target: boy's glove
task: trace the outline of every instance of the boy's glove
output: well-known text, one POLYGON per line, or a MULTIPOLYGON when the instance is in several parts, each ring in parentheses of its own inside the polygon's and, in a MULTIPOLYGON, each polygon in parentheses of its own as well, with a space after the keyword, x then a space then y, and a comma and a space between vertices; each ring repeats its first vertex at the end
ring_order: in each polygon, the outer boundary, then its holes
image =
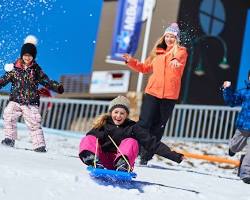
POLYGON ((58 87, 58 92, 59 94, 63 94, 64 92, 64 88, 62 84, 61 83, 58 87))

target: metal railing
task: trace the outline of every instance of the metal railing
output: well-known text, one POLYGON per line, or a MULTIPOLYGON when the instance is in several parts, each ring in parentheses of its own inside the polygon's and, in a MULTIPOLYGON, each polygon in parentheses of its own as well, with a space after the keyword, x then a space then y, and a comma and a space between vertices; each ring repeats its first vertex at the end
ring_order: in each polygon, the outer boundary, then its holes
MULTIPOLYGON (((42 118, 42 126, 44 127, 61 130, 66 130, 80 132, 85 132, 89 130, 91 126, 93 119, 99 114, 107 112, 109 103, 108 101, 81 100, 66 99, 46 98, 41 98, 40 106, 39 108, 42 118), (52 106, 49 105, 52 104, 52 106)), ((6 107, 8 100, 8 96, 0 96, 0 115, 2 119, 4 108, 6 107)), ((23 122, 23 118, 19 118, 18 122, 23 122)))
MULTIPOLYGON (((184 105, 180 104, 175 106, 172 116, 166 125, 164 136, 170 138, 195 141, 208 142, 226 142, 230 138, 231 138, 234 132, 234 126, 236 118, 240 108, 231 108, 227 106, 215 106, 193 105, 184 105)), ((39 110, 43 118, 42 125, 44 127, 61 130, 65 130, 84 133, 90 130, 93 119, 97 116, 108 111, 109 101, 80 100, 64 99, 46 98, 42 98, 39 110), (52 103, 52 108, 49 109, 49 104, 52 103)), ((6 107, 8 100, 8 96, 0 96, 0 114, 2 118, 4 108, 6 107)), ((22 117, 18 122, 23 122, 22 117)))
POLYGON ((166 126, 164 135, 171 138, 179 138, 187 140, 207 142, 227 142, 231 138, 234 133, 235 129, 234 127, 237 116, 240 109, 239 107, 232 108, 227 106, 219 106, 197 105, 176 105, 171 118, 169 120, 166 126))

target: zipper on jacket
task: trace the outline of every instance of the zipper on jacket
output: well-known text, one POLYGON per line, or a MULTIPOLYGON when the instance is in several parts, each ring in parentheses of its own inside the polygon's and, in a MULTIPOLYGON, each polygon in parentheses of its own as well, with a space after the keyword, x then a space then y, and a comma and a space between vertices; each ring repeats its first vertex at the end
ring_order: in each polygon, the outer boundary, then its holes
POLYGON ((24 102, 24 97, 22 93, 24 86, 24 80, 22 78, 21 84, 22 82, 22 87, 20 91, 20 95, 22 100, 21 100, 23 104, 24 102))
POLYGON ((166 61, 167 57, 165 55, 164 59, 165 63, 164 68, 164 74, 163 72, 164 76, 163 88, 162 99, 164 97, 165 89, 165 81, 166 73, 165 75, 166 71, 166 66, 167 68, 166 64, 167 62, 166 61))

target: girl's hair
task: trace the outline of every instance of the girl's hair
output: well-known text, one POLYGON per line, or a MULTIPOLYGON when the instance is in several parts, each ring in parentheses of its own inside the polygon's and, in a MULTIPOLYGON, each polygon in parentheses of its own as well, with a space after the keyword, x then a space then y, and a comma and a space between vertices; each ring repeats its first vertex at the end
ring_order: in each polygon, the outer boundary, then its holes
POLYGON ((92 129, 96 129, 101 128, 105 123, 106 125, 106 122, 108 118, 110 115, 109 113, 104 113, 106 114, 102 114, 95 118, 92 125, 92 129))
MULTIPOLYGON (((150 53, 149 57, 151 61, 155 58, 157 54, 156 53, 157 46, 163 42, 165 43, 165 35, 163 35, 159 38, 158 38, 153 48, 150 53)), ((179 41, 176 38, 175 45, 174 43, 172 50, 171 48, 170 52, 167 53, 172 54, 172 56, 175 56, 179 47, 180 47, 179 41)))

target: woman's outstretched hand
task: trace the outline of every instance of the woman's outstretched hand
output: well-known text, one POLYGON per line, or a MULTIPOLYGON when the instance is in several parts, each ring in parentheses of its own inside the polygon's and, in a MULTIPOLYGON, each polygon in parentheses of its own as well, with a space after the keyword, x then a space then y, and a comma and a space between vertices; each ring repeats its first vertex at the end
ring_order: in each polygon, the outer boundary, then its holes
POLYGON ((176 68, 180 67, 180 64, 177 59, 173 59, 170 63, 171 67, 176 68))
POLYGON ((131 56, 130 55, 126 53, 127 54, 123 54, 123 56, 122 56, 125 61, 125 63, 128 63, 131 58, 131 56))

